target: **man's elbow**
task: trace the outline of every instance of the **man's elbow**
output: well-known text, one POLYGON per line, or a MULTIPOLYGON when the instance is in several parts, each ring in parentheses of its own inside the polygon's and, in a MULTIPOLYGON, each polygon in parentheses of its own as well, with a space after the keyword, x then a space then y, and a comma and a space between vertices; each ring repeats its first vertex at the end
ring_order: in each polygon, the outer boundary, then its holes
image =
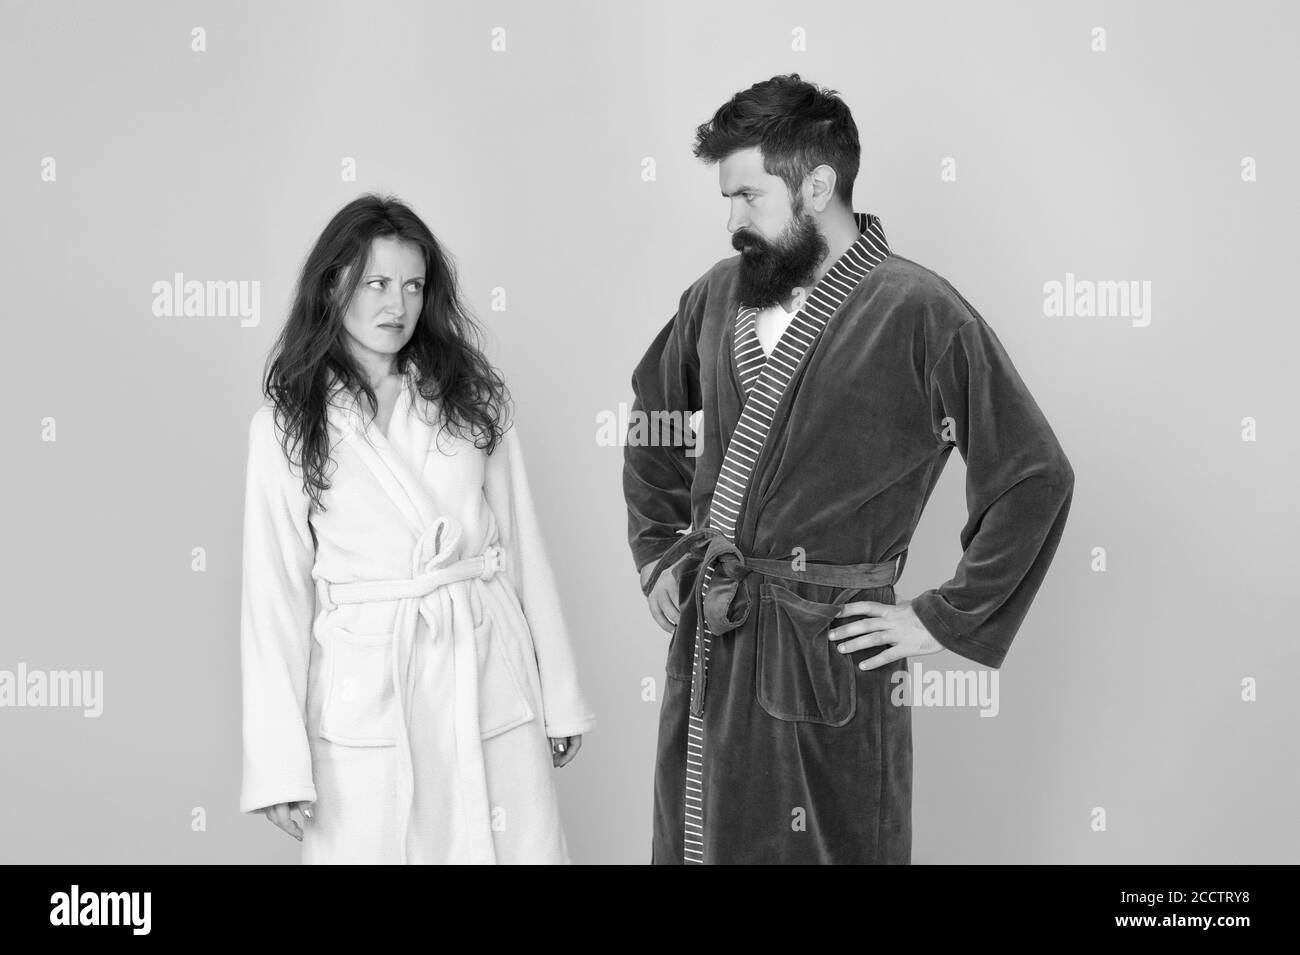
POLYGON ((1033 458, 1031 462, 1026 463, 1020 473, 1021 480, 1029 481, 1044 494, 1054 498, 1064 497, 1072 494, 1074 483, 1074 471, 1070 462, 1058 445, 1042 451, 1033 458))
POLYGON ((1059 450, 1051 462, 1047 473, 1051 484, 1059 489, 1062 495, 1068 495, 1072 493, 1074 485, 1074 471, 1070 462, 1063 451, 1059 450))

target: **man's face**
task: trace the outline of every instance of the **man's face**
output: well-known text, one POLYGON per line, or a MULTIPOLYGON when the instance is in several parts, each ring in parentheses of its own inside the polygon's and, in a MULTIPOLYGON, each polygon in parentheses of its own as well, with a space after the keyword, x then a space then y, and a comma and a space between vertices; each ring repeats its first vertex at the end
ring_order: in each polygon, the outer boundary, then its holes
POLYGON ((742 253, 738 293, 741 305, 764 308, 784 300, 793 288, 810 286, 817 268, 828 253, 827 244, 815 221, 804 209, 801 194, 792 199, 783 179, 765 172, 759 147, 750 147, 733 153, 721 160, 719 176, 722 194, 732 203, 727 229, 732 233, 732 247, 742 253))

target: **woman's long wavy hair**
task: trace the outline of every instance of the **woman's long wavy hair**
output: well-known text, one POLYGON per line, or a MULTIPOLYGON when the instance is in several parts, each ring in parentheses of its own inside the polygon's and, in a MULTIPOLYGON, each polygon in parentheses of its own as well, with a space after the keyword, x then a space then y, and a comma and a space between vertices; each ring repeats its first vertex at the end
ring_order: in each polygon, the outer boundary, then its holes
POLYGON ((351 201, 332 218, 317 240, 303 266, 290 314, 269 356, 262 391, 273 404, 287 459, 302 471, 304 491, 320 510, 322 493, 330 487, 324 471, 331 458, 326 413, 330 395, 330 370, 353 396, 365 396, 377 414, 378 400, 366 377, 345 346, 344 317, 366 267, 374 238, 396 237, 420 248, 426 265, 425 296, 412 336, 396 357, 397 372, 413 362, 419 394, 441 408, 441 428, 473 440, 475 446, 492 453, 502 439, 509 399, 503 380, 481 351, 481 333, 461 301, 454 265, 426 224, 398 199, 369 194, 351 201))

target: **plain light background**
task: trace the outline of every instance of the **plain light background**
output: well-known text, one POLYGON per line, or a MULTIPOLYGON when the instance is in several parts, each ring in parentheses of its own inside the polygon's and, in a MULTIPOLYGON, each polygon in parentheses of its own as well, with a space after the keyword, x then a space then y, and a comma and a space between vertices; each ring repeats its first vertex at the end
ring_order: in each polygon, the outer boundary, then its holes
MULTIPOLYGON (((457 257, 466 296, 519 403, 520 433, 583 676, 601 724, 557 780, 575 862, 646 863, 658 702, 642 700, 642 679, 661 681, 666 637, 648 617, 626 542, 620 448, 597 444, 597 415, 631 401, 630 372, 689 284, 730 250, 716 172, 690 156, 693 129, 738 89, 792 70, 845 96, 862 134, 856 210, 879 214, 894 251, 945 275, 993 326, 1054 427, 1077 473, 1073 510, 1053 567, 1000 673, 1001 711, 918 709, 915 724, 914 862, 1299 862, 1296 692, 1297 460, 1292 388, 1300 335, 1288 282, 1296 267, 1297 134, 1294 120, 1296 9, 1286 3, 592 3, 3 3, 0 7, 0 246, 5 324, 3 620, 0 668, 103 670, 104 715, 54 708, 0 709, 0 860, 8 862, 297 862, 299 846, 260 817, 240 817, 239 575, 246 437, 262 370, 308 247, 335 210, 363 191, 393 192, 411 204, 457 257), (260 280, 262 319, 153 317, 151 284, 178 271, 195 280, 260 280), (1065 277, 1152 282, 1152 320, 1043 316, 1043 284, 1065 277), (340 181, 343 157, 356 158, 357 182, 340 181), (207 572, 191 571, 192 548, 206 548, 207 572), (207 52, 191 51, 192 28, 205 28, 207 52), (1241 180, 1245 156, 1256 158, 1258 182, 1241 180), (1258 441, 1242 441, 1244 417, 1257 419, 1258 441), (1244 678, 1258 681, 1258 701, 1240 699, 1244 678), (493 28, 505 28, 507 52, 491 51, 493 28), (40 440, 44 418, 57 421, 57 442, 40 440), (43 158, 56 159, 57 181, 41 181, 43 158), (944 157, 956 160, 957 181, 940 180, 944 157), (507 310, 490 309, 495 287, 507 289, 507 310), (1106 52, 1092 52, 1094 27, 1106 29, 1106 52), (1106 831, 1092 830, 1093 808, 1106 809, 1106 831), (806 31, 807 52, 791 50, 794 29, 806 31)), ((955 453, 917 531, 899 593, 906 598, 949 579, 958 561, 965 467, 955 453)), ((921 658, 922 666, 979 667, 948 653, 921 658)))

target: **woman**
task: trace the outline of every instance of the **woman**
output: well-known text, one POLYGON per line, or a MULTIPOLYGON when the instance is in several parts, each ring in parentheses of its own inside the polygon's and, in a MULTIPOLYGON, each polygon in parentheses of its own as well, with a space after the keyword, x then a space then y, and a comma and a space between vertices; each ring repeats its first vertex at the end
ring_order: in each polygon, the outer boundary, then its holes
POLYGON ((252 417, 249 436, 241 625, 244 763, 241 812, 260 812, 302 842, 305 863, 559 863, 569 861, 550 772, 570 761, 595 721, 582 695, 534 511, 516 433, 504 420, 508 400, 504 384, 475 344, 477 332, 461 304, 451 263, 424 222, 397 200, 364 195, 341 210, 321 234, 304 265, 293 307, 267 366, 264 404, 252 417))

